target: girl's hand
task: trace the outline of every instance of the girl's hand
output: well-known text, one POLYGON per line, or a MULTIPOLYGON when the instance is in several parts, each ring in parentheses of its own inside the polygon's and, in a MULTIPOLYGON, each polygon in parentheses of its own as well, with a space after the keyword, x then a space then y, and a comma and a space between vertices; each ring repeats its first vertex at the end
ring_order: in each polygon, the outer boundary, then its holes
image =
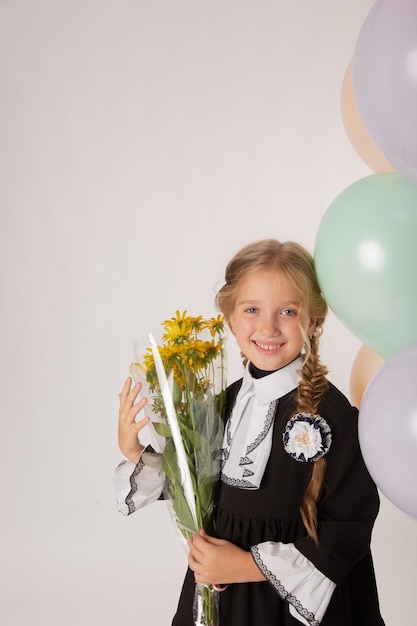
POLYGON ((188 540, 189 549, 188 562, 190 569, 194 570, 195 582, 219 585, 231 583, 264 581, 265 578, 257 566, 251 554, 230 542, 209 536, 203 529, 199 534, 194 535, 188 540))
POLYGON ((138 438, 138 433, 150 422, 150 418, 146 417, 137 422, 135 420, 136 416, 147 403, 147 399, 145 397, 135 404, 135 401, 140 391, 141 387, 140 383, 135 384, 131 389, 132 379, 129 377, 126 381, 122 390, 119 396, 120 401, 118 431, 118 441, 121 452, 128 459, 136 465, 144 449, 138 438))

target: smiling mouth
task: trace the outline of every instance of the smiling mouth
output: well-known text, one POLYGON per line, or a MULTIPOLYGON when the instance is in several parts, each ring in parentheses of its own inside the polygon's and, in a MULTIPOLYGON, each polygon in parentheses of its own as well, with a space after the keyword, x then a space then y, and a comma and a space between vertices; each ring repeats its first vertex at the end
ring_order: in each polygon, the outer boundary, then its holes
POLYGON ((284 345, 283 343, 273 344, 264 344, 260 342, 254 341, 252 342, 259 348, 266 351, 275 351, 279 349, 284 345))

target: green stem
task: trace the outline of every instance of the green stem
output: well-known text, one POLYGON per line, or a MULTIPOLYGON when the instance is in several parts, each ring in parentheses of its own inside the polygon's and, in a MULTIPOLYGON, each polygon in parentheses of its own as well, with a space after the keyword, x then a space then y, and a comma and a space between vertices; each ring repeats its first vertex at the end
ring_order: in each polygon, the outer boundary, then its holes
POLYGON ((211 626, 218 626, 219 622, 218 607, 218 601, 217 592, 213 589, 212 585, 204 584, 199 584, 199 591, 201 595, 201 601, 202 615, 199 616, 200 620, 198 625, 211 626))

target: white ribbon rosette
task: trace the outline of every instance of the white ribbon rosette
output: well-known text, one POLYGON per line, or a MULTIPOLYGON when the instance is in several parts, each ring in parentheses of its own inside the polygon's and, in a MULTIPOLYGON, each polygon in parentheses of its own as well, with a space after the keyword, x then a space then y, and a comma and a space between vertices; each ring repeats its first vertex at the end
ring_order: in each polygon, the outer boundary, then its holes
POLYGON ((286 426, 283 436, 284 450, 297 461, 306 462, 312 462, 316 461, 327 453, 331 445, 332 437, 330 428, 326 421, 321 416, 305 413, 298 413, 289 420, 286 426))

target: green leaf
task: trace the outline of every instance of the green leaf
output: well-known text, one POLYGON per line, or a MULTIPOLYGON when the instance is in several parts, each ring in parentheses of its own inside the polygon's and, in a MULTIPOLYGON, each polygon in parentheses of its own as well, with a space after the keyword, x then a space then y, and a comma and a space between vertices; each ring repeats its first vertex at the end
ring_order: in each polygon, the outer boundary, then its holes
POLYGON ((171 480, 175 480, 180 481, 180 473, 177 460, 177 456, 174 444, 172 439, 168 439, 166 446, 164 451, 162 460, 163 470, 167 477, 171 480))
POLYGON ((213 497, 213 491, 214 485, 213 481, 201 480, 201 477, 198 482, 197 489, 198 494, 201 508, 203 512, 207 511, 212 503, 213 497))
POLYGON ((162 466, 167 478, 167 489, 175 514, 182 525, 191 529, 195 532, 198 532, 194 521, 193 516, 186 499, 181 484, 181 478, 177 460, 177 456, 173 440, 169 439, 166 445, 162 460, 162 466))
POLYGON ((173 395, 172 393, 173 399, 172 397, 173 401, 175 407, 179 407, 178 406, 181 401, 182 397, 182 390, 174 377, 173 384, 173 395))
MULTIPOLYGON (((198 533, 198 528, 197 528, 182 489, 179 488, 175 490, 175 494, 171 496, 171 500, 174 511, 180 523, 180 525, 190 530, 195 533, 198 533)), ((189 536, 189 533, 183 536, 189 536)), ((180 528, 181 532, 183 530, 180 528)))
POLYGON ((189 409, 195 426, 198 427, 202 423, 207 412, 207 408, 206 404, 207 404, 203 394, 199 397, 195 396, 190 400, 189 405, 189 409))
POLYGON ((169 426, 169 425, 159 422, 152 422, 152 424, 157 434, 167 438, 171 438, 172 436, 171 430, 169 426))

